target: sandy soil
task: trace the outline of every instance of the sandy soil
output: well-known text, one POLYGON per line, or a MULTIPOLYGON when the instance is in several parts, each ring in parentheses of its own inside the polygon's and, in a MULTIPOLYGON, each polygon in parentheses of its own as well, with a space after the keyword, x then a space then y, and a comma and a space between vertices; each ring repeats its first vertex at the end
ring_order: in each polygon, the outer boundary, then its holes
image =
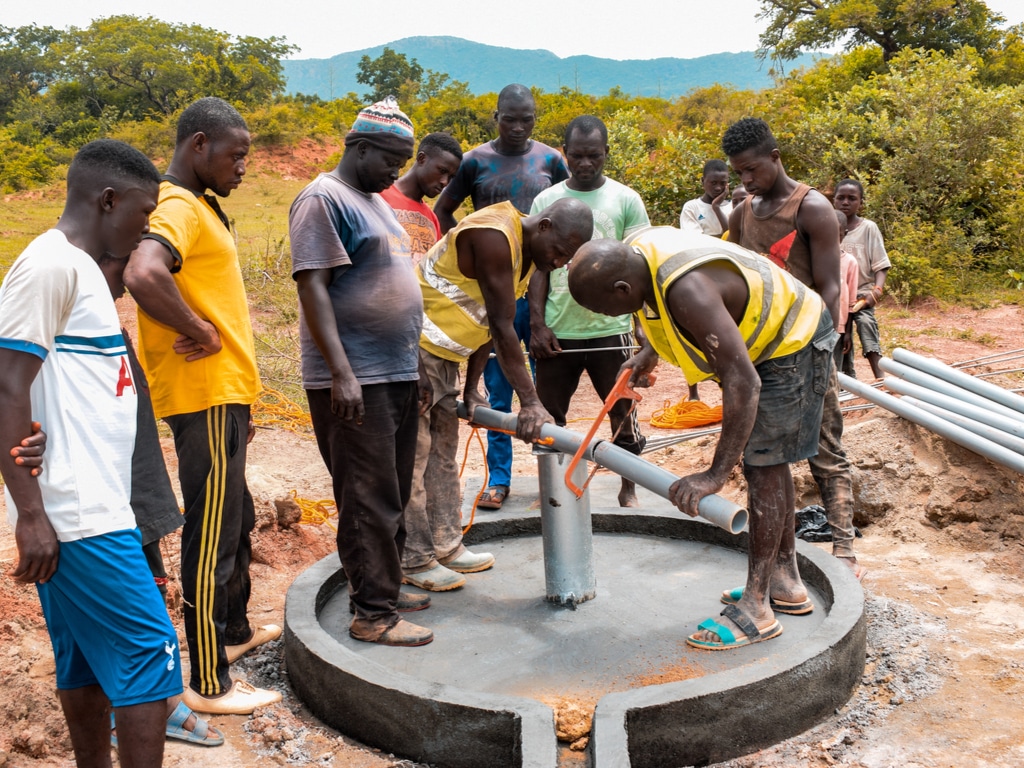
MULTIPOLYGON (((730 766, 862 766, 869 768, 896 766, 1016 766, 1024 764, 1024 599, 1024 512, 1021 477, 878 409, 848 414, 845 445, 853 463, 859 525, 865 536, 856 543, 859 558, 868 567, 869 657, 862 684, 846 707, 812 730, 757 754, 731 762, 730 766)), ((252 717, 213 717, 228 737, 226 746, 209 750, 169 742, 165 766, 228 767, 314 764, 349 768, 414 767, 414 763, 364 747, 316 722, 290 692, 280 643, 272 643, 237 664, 237 673, 258 685, 277 687, 286 693, 284 702, 252 717)), ((281 622, 286 588, 299 572, 334 549, 332 531, 326 526, 279 527, 273 501, 294 492, 311 501, 330 497, 328 478, 310 437, 276 429, 260 431, 251 448, 248 476, 258 507, 251 614, 255 622, 281 622)), ((72 766, 67 735, 54 693, 53 660, 34 591, 0 575, 0 766, 26 768, 72 766)), ((981 311, 924 306, 909 312, 890 307, 882 313, 882 326, 904 346, 953 363, 1024 346, 1021 309, 1010 305, 981 311)), ((647 456, 680 475, 706 466, 714 450, 715 438, 699 438, 647 456)), ((658 383, 639 407, 643 422, 667 400, 675 401, 685 391, 678 373, 662 365, 658 383)), ((8 571, 16 555, 12 534, 4 525, 0 538, 0 571, 8 571)), ((805 468, 796 472, 800 504, 817 502, 816 491, 805 468)), ((584 420, 599 405, 584 383, 573 415, 584 420)), ((526 447, 518 447, 516 472, 534 474, 526 447)), ((466 474, 480 476, 480 449, 472 447, 466 474)), ((725 493, 742 499, 742 479, 737 472, 725 493)), ((172 535, 164 543, 168 564, 175 564, 177 543, 172 535)), ((1006 387, 1021 386, 1016 375, 994 378, 1006 387)), ((165 454, 174 476, 174 451, 165 443, 165 454)), ((701 385, 702 395, 713 400, 714 385, 701 385)), ((865 363, 859 360, 861 379, 871 378, 865 363)), ((172 614, 180 625, 173 595, 172 614)))

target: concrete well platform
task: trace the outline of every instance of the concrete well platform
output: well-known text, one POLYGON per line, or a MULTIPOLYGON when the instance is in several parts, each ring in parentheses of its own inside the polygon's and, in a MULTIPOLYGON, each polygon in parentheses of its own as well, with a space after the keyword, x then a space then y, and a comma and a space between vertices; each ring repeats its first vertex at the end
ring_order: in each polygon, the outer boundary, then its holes
POLYGON ((811 727, 847 701, 863 674, 866 636, 862 589, 846 568, 818 548, 798 543, 800 566, 817 608, 810 616, 779 616, 786 630, 778 639, 726 652, 699 651, 684 644, 699 622, 720 612, 719 592, 745 583, 745 535, 734 537, 716 527, 684 517, 667 502, 640 489, 641 509, 623 510, 615 506, 619 479, 600 474, 591 486, 597 597, 572 609, 546 602, 544 577, 536 478, 518 478, 501 512, 478 511, 466 544, 496 554, 495 569, 470 576, 464 589, 432 595, 432 608, 406 617, 435 631, 435 642, 419 648, 392 648, 357 642, 348 637, 348 601, 337 557, 329 556, 298 577, 287 595, 285 638, 289 678, 297 694, 322 721, 365 743, 441 768, 555 768, 560 759, 550 704, 568 699, 596 708, 588 758, 594 768, 706 765, 755 751, 811 727))

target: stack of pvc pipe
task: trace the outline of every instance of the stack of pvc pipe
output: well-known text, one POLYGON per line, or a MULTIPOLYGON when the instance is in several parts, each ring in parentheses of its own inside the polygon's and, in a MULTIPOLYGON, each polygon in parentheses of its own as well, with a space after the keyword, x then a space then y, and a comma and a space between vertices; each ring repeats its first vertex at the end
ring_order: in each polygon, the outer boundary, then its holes
POLYGON ((1024 398, 988 382, 957 370, 939 361, 898 348, 893 354, 893 359, 882 358, 879 365, 887 375, 884 382, 886 389, 903 396, 899 398, 875 389, 843 374, 839 374, 840 385, 847 390, 993 461, 1024 474, 1024 398))

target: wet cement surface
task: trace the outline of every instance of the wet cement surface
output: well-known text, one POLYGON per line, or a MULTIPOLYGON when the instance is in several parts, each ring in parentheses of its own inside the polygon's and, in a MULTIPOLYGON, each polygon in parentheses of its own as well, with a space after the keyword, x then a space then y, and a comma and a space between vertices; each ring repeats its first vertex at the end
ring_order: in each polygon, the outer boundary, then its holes
POLYGON ((598 596, 572 609, 546 602, 541 537, 534 535, 496 539, 474 546, 475 551, 493 551, 497 563, 491 571, 467 575, 467 585, 456 591, 432 594, 432 608, 403 616, 434 631, 435 642, 418 648, 393 648, 354 641, 347 635, 350 616, 344 589, 330 599, 320 614, 320 625, 345 648, 389 669, 424 681, 444 683, 473 691, 516 695, 545 700, 557 697, 597 698, 606 693, 719 673, 776 657, 783 667, 788 653, 815 631, 825 617, 821 595, 811 592, 817 610, 806 616, 779 616, 785 633, 773 640, 725 652, 702 651, 685 645, 685 639, 706 617, 717 617, 724 606, 718 601, 721 590, 743 585, 746 573, 745 553, 703 543, 641 535, 598 533, 593 541, 598 596))

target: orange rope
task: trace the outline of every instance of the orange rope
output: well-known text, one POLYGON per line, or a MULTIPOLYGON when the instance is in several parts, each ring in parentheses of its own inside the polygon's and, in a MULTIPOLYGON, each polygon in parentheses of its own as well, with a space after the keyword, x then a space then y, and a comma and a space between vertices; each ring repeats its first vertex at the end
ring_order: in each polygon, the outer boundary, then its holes
POLYGON ((717 423, 722 421, 722 406, 717 406, 713 408, 699 401, 688 401, 685 397, 678 403, 672 405, 666 399, 663 409, 653 412, 650 421, 652 427, 667 429, 683 429, 717 423))
MULTIPOLYGON (((480 447, 481 452, 486 458, 486 450, 482 439, 480 435, 481 428, 477 427, 473 427, 471 432, 467 439, 462 462, 459 471, 459 478, 461 480, 468 458, 470 442, 475 438, 480 447)), ((486 460, 483 465, 484 474, 482 487, 475 497, 471 509, 470 520, 463 530, 463 536, 472 528, 478 503, 488 487, 488 473, 486 460)))
POLYGON ((321 525, 326 524, 336 532, 337 528, 329 519, 338 515, 334 499, 326 499, 314 501, 298 497, 296 490, 292 490, 290 495, 302 512, 300 520, 300 524, 313 525, 321 525))
POLYGON ((262 427, 276 427, 290 431, 294 433, 309 436, 312 426, 309 414, 287 396, 277 390, 265 388, 252 408, 253 420, 256 425, 262 427))

